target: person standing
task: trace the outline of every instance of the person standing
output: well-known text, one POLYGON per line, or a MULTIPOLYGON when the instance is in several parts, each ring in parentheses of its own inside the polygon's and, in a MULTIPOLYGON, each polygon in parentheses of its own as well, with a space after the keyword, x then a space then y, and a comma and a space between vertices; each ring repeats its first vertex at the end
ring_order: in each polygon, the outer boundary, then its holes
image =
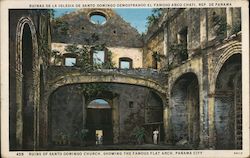
POLYGON ((156 128, 153 132, 153 142, 154 144, 158 144, 158 136, 159 132, 156 128))

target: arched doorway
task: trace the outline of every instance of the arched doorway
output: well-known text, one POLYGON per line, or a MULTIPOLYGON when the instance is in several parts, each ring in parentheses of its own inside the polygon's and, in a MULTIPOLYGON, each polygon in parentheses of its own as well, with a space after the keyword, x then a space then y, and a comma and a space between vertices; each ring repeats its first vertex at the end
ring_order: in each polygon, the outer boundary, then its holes
POLYGON ((215 121, 216 143, 216 149, 242 149, 242 88, 241 73, 242 75, 241 68, 241 53, 233 55, 225 62, 220 70, 216 80, 215 99, 215 121))
POLYGON ((158 136, 157 140, 158 144, 160 144, 164 142, 165 134, 164 130, 163 115, 163 101, 161 97, 158 94, 151 90, 149 90, 146 101, 145 102, 145 122, 144 127, 146 131, 146 135, 145 139, 146 143, 153 143, 153 138, 152 136, 154 131, 157 130, 158 132, 158 136))
POLYGON ((90 102, 87 107, 87 115, 86 126, 89 131, 89 135, 88 140, 91 144, 100 145, 113 144, 113 137, 112 114, 112 109, 110 105, 106 100, 102 99, 95 99, 90 102))
POLYGON ((171 91, 171 99, 170 97, 171 106, 170 111, 171 109, 171 122, 173 135, 173 139, 174 143, 177 143, 182 140, 186 140, 192 145, 195 147, 198 147, 200 139, 199 137, 200 131, 200 121, 199 105, 200 107, 199 100, 199 85, 197 77, 194 73, 186 73, 179 77, 174 84, 171 91))

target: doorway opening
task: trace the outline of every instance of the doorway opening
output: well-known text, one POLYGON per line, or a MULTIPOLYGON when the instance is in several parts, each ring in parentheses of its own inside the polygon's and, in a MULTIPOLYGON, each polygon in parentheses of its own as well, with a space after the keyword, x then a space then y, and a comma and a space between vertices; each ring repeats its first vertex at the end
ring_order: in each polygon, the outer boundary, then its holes
POLYGON ((86 125, 88 130, 89 128, 89 133, 88 142, 92 145, 102 145, 113 144, 113 135, 112 116, 112 109, 110 105, 106 100, 102 99, 95 99, 90 102, 87 107, 87 118, 86 125))

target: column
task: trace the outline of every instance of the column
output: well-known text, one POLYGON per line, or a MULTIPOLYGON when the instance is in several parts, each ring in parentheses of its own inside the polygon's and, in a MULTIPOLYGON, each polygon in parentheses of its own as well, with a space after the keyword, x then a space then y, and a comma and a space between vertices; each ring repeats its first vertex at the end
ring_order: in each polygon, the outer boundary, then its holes
POLYGON ((209 141, 209 148, 211 149, 215 149, 215 144, 216 136, 215 131, 214 116, 215 99, 215 95, 211 93, 210 93, 208 97, 208 104, 209 110, 208 108, 209 114, 209 139, 208 137, 209 141))
POLYGON ((119 143, 119 131, 120 133, 119 126, 119 97, 115 97, 113 100, 112 111, 112 115, 113 131, 113 143, 115 144, 119 143))
POLYGON ((205 48, 207 44, 208 38, 208 24, 207 9, 201 9, 200 12, 200 43, 201 49, 205 48))
POLYGON ((164 32, 164 55, 166 55, 167 57, 168 51, 168 29, 166 25, 163 32, 164 32))
POLYGON ((226 14, 227 26, 229 26, 227 29, 227 37, 228 37, 232 34, 233 20, 233 9, 231 8, 226 8, 226 14))
POLYGON ((165 106, 164 105, 163 116, 163 123, 165 135, 165 142, 166 144, 170 144, 172 143, 171 141, 172 133, 170 129, 170 108, 165 106))
POLYGON ((22 109, 22 99, 23 95, 22 90, 22 74, 18 72, 16 75, 16 145, 17 149, 22 149, 23 135, 23 126, 22 109))
POLYGON ((86 129, 86 125, 87 113, 87 108, 86 104, 85 97, 86 96, 82 95, 82 108, 83 112, 82 110, 83 114, 83 128, 86 129))

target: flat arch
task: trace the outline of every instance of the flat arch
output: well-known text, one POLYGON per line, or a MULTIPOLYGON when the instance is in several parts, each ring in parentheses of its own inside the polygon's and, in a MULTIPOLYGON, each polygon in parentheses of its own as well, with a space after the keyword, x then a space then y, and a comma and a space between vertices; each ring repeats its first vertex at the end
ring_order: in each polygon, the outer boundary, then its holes
MULTIPOLYGON (((81 73, 76 73, 74 74, 57 77, 55 80, 51 81, 47 84, 46 91, 43 100, 43 104, 41 112, 43 112, 41 114, 43 117, 42 123, 43 127, 40 131, 40 136, 41 134, 42 141, 41 145, 45 146, 49 145, 49 128, 47 125, 49 121, 49 103, 50 97, 53 92, 57 91, 57 89, 64 86, 76 84, 93 83, 115 83, 124 84, 135 85, 152 89, 153 90, 162 98, 165 96, 165 89, 160 86, 156 81, 143 79, 139 79, 127 76, 107 74, 108 75, 94 75, 96 74, 86 75, 87 74, 82 75, 81 73), (159 87, 159 89, 156 88, 159 87)), ((119 127, 118 129, 119 121, 119 117, 116 116, 117 112, 118 111, 117 106, 113 106, 112 108, 114 112, 112 112, 115 120, 113 128, 114 136, 113 140, 115 144, 116 143, 118 142, 118 138, 116 133, 119 133, 119 127)), ((114 95, 113 102, 113 104, 118 104, 118 97, 114 95)), ((164 99, 163 101, 163 105, 165 105, 166 101, 164 99)))
POLYGON ((166 88, 155 81, 154 80, 141 78, 133 77, 124 75, 114 74, 87 74, 75 73, 71 73, 71 74, 60 76, 51 81, 49 81, 49 83, 47 87, 48 91, 47 92, 49 96, 54 90, 61 86, 69 84, 82 83, 115 83, 128 84, 141 86, 153 89, 157 92, 158 92, 162 94, 166 94, 166 88))
POLYGON ((200 98, 198 77, 193 73, 188 73, 182 74, 182 75, 178 77, 174 83, 170 92, 170 102, 171 118, 170 118, 173 131, 173 142, 178 144, 178 142, 182 140, 186 140, 195 147, 199 147, 198 146, 200 142, 200 98))
POLYGON ((34 128, 32 132, 33 142, 31 146, 29 148, 35 149, 37 144, 39 143, 37 137, 38 137, 37 133, 38 125, 36 121, 38 116, 36 112, 39 107, 39 99, 40 101, 39 95, 40 91, 39 84, 40 86, 40 81, 38 76, 40 72, 38 57, 38 46, 35 26, 31 18, 27 17, 21 17, 17 24, 16 33, 16 71, 17 69, 16 78, 16 109, 17 107, 16 116, 16 144, 18 148, 23 148, 23 139, 24 135, 23 130, 24 130, 23 126, 24 124, 23 119, 23 96, 25 95, 23 91, 22 85, 24 80, 26 80, 24 77, 23 72, 26 70, 23 70, 23 64, 25 64, 23 60, 24 53, 23 48, 23 42, 24 44, 23 38, 25 34, 24 30, 27 29, 30 31, 31 45, 30 44, 31 50, 30 49, 31 53, 32 66, 31 70, 32 72, 32 76, 28 78, 32 79, 31 80, 31 89, 29 93, 32 97, 29 98, 35 98, 30 101, 32 106, 33 106, 33 121, 31 122, 34 122, 33 127, 34 128))

